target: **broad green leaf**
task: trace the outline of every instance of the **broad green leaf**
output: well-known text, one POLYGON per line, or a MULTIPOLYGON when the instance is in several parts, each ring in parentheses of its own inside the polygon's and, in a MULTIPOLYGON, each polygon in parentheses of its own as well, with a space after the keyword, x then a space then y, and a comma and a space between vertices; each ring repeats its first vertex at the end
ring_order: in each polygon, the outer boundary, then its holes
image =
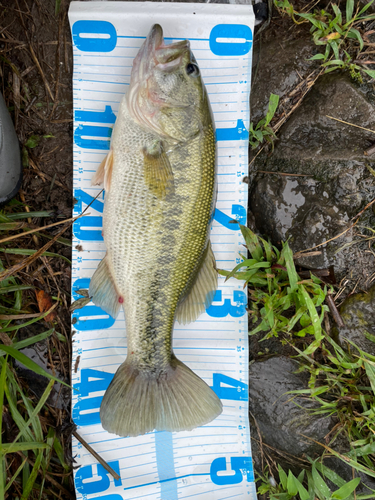
POLYGON ((325 482, 316 469, 315 465, 313 465, 312 468, 312 475, 316 489, 323 495, 325 499, 329 500, 331 495, 331 492, 325 482))
POLYGON ((370 77, 375 79, 375 70, 369 70, 363 69, 364 72, 370 76, 370 77))
POLYGON ((346 7, 346 23, 350 22, 352 18, 354 7, 354 0, 347 0, 346 7))
POLYGON ((243 225, 240 225, 241 232, 245 240, 247 246, 252 257, 258 261, 261 261, 263 258, 263 251, 261 245, 257 236, 250 229, 243 225))
POLYGON ((265 120, 265 125, 268 125, 272 119, 273 118, 278 106, 279 102, 279 95, 273 94, 271 93, 269 101, 268 111, 267 112, 265 120))
POLYGON ((332 4, 332 9, 333 9, 336 16, 336 19, 339 24, 342 24, 342 16, 341 12, 339 8, 336 4, 332 4))
POLYGON ((325 57, 324 54, 320 53, 317 54, 312 57, 308 59, 311 60, 319 60, 324 59, 325 61, 325 57))
POLYGON ((287 480, 287 492, 291 495, 295 496, 298 493, 297 480, 293 474, 291 470, 289 470, 287 480))
POLYGON ((357 487, 361 481, 359 477, 357 477, 344 485, 334 492, 332 494, 331 498, 337 500, 344 500, 348 498, 351 494, 357 487))
POLYGON ((337 61, 340 58, 339 53, 339 47, 336 41, 331 41, 330 44, 334 53, 334 55, 337 61))
POLYGON ((304 486, 303 487, 302 481, 297 481, 297 487, 299 495, 301 499, 302 500, 310 500, 310 495, 309 493, 304 486))
POLYGON ((360 50, 362 50, 364 45, 364 42, 362 37, 360 33, 357 29, 353 28, 351 28, 347 34, 347 37, 350 38, 356 38, 359 42, 360 46, 360 50))
POLYGON ((50 374, 24 354, 10 346, 1 345, 1 349, 25 366, 27 368, 33 371, 38 374, 60 383, 67 387, 71 387, 63 381, 50 374))
POLYGON ((351 458, 359 457, 372 454, 375 454, 375 442, 371 443, 365 445, 355 449, 348 453, 348 456, 351 458))
POLYGON ((285 472, 282 468, 280 464, 278 465, 278 469, 280 481, 285 491, 287 488, 287 480, 288 480, 287 476, 285 472))

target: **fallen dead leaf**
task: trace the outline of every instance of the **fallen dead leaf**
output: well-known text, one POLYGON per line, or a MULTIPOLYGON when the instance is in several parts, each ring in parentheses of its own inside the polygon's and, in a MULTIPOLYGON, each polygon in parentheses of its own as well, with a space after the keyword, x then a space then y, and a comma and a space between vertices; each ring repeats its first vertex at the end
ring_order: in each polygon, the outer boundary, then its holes
MULTIPOLYGON (((36 290, 36 296, 38 304, 39 310, 42 314, 43 313, 49 310, 53 305, 52 299, 51 298, 47 293, 42 290, 36 290)), ((45 317, 46 322, 51 322, 55 320, 56 316, 56 311, 53 311, 45 317)))

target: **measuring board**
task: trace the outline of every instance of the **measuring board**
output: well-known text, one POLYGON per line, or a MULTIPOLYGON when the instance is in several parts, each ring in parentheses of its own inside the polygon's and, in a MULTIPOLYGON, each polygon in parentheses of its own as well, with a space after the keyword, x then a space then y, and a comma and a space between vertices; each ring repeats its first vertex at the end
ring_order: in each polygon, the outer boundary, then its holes
MULTIPOLYGON (((247 297, 241 281, 219 279, 219 286, 211 306, 192 324, 174 326, 173 349, 178 358, 211 386, 223 403, 223 413, 211 423, 189 432, 152 432, 142 436, 122 438, 104 431, 100 423, 99 409, 104 392, 127 353, 124 312, 116 320, 91 303, 73 313, 73 330, 72 413, 78 432, 122 478, 116 481, 77 440, 73 439, 73 455, 79 468, 75 471, 75 483, 78 499, 133 500, 139 499, 168 500, 195 498, 199 500, 256 499, 251 453, 248 414, 248 329, 246 307, 247 297)), ((69 13, 73 42, 74 67, 73 84, 74 110, 74 216, 79 215, 100 192, 100 188, 91 186, 91 179, 109 148, 112 129, 121 100, 129 84, 133 60, 154 23, 162 25, 166 43, 188 38, 199 66, 212 104, 216 126, 218 159, 218 197, 211 233, 211 240, 218 268, 230 270, 240 262, 243 241, 238 224, 230 223, 234 219, 245 225, 247 209, 247 184, 242 181, 248 170, 249 101, 254 17, 251 5, 138 2, 71 2, 69 13)), ((76 290, 88 288, 91 277, 105 253, 102 231, 103 193, 88 208, 89 215, 76 220, 73 227, 73 251, 72 284, 73 300, 79 299, 76 290)))

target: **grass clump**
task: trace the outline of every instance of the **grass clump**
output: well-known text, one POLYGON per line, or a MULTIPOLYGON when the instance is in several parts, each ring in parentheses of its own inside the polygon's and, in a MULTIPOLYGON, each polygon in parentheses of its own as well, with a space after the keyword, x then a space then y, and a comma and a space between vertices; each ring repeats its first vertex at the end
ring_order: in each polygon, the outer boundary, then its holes
POLYGON ((261 331, 267 332, 264 338, 277 337, 282 333, 289 335, 293 334, 302 337, 309 335, 313 336, 314 340, 308 348, 307 353, 311 353, 319 346, 323 337, 322 324, 324 313, 329 309, 324 303, 327 292, 326 286, 322 287, 322 282, 313 275, 308 279, 301 280, 298 275, 294 264, 292 252, 287 242, 283 244, 281 251, 265 240, 259 237, 247 227, 239 225, 251 258, 246 258, 231 271, 219 270, 219 273, 227 278, 233 277, 245 281, 245 285, 249 285, 249 313, 255 326, 249 333, 253 335, 261 331))
POLYGON ((297 478, 290 469, 287 474, 282 467, 278 464, 279 484, 274 479, 269 478, 267 472, 256 481, 260 482, 258 489, 258 494, 268 494, 269 500, 339 500, 366 500, 374 497, 367 495, 360 495, 354 496, 354 492, 360 483, 360 478, 356 478, 346 483, 342 478, 329 468, 315 460, 311 461, 312 465, 309 471, 302 470, 297 478), (328 485, 326 479, 328 479, 338 488, 332 491, 328 485))
POLYGON ((280 13, 289 15, 296 24, 310 23, 313 41, 318 46, 324 47, 324 52, 314 55, 311 60, 321 60, 326 73, 339 69, 348 70, 353 78, 362 82, 362 72, 375 79, 375 70, 367 69, 357 60, 364 47, 363 30, 364 23, 375 19, 375 14, 365 14, 374 0, 368 3, 360 9, 358 4, 356 8, 353 0, 347 0, 344 12, 335 4, 329 4, 329 9, 316 9, 312 12, 297 12, 288 0, 273 0, 280 13))
MULTIPOLYGON (((0 251, 4 256, 0 261, 0 403, 2 410, 0 417, 0 498, 38 499, 53 498, 60 495, 67 498, 71 495, 65 487, 69 483, 70 467, 64 458, 63 439, 57 432, 54 417, 51 426, 49 418, 59 412, 47 402, 56 383, 67 385, 53 374, 48 372, 23 353, 22 349, 31 348, 39 342, 55 342, 47 345, 50 360, 55 351, 55 345, 66 338, 56 331, 57 325, 56 316, 51 314, 60 299, 48 296, 51 302, 44 311, 41 307, 40 301, 36 300, 37 294, 33 280, 27 277, 23 280, 13 272, 8 276, 11 266, 6 269, 4 265, 5 258, 19 260, 23 255, 31 256, 38 250, 21 248, 15 248, 14 240, 8 241, 10 233, 29 229, 32 217, 50 217, 50 212, 29 212, 13 213, 12 209, 18 204, 12 204, 7 207, 7 213, 0 211, 0 240, 4 240, 0 251), (36 396, 29 388, 28 383, 20 377, 15 365, 15 360, 33 373, 44 376, 49 381, 41 395, 36 396), (29 329, 27 335, 20 334, 25 329, 29 329), (35 314, 34 304, 40 310, 35 314)), ((43 258, 57 258, 57 254, 45 252, 43 258)))

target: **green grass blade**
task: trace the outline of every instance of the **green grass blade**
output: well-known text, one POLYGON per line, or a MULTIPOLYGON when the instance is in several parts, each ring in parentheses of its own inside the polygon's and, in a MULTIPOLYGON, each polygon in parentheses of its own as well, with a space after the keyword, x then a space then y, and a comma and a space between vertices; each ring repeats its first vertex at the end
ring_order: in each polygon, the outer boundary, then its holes
POLYGON ((303 285, 298 285, 299 289, 300 292, 303 297, 307 307, 310 315, 315 336, 316 340, 320 340, 322 337, 322 333, 320 320, 317 311, 311 298, 305 289, 303 285))
POLYGON ((1 282, 0 285, 0 294, 6 294, 14 292, 26 290, 31 289, 35 288, 30 286, 24 285, 13 285, 1 286, 1 282))
POLYGON ((246 244, 253 259, 259 261, 263 259, 263 251, 261 245, 257 236, 248 228, 246 226, 240 225, 241 232, 245 240, 246 244))
MULTIPOLYGON (((0 252, 7 253, 5 254, 20 255, 29 255, 29 256, 34 254, 38 251, 37 250, 29 249, 16 248, 12 249, 4 248, 0 248, 0 252)), ((41 254, 41 256, 56 257, 60 258, 64 260, 69 264, 71 264, 70 260, 64 256, 56 253, 46 251, 41 254)))
POLYGON ((346 7, 346 23, 350 22, 352 19, 354 7, 354 0, 347 0, 346 7))
POLYGON ((33 212, 25 212, 13 214, 9 214, 7 215, 8 219, 15 220, 28 218, 45 217, 50 217, 54 215, 54 211, 37 211, 33 212))
MULTIPOLYGON (((6 386, 5 390, 9 406, 9 407, 12 417, 18 428, 22 427, 25 425, 25 421, 20 413, 17 408, 17 404, 14 400, 8 388, 6 386)), ((35 439, 35 438, 30 429, 26 429, 26 436, 29 441, 31 441, 35 439)))
POLYGON ((1 411, 0 418, 0 446, 2 441, 2 439, 1 441, 2 435, 2 416, 3 412, 2 412, 4 401, 4 394, 6 382, 6 372, 8 356, 7 356, 5 360, 3 361, 1 369, 0 380, 0 407, 1 411))
MULTIPOLYGON (((27 460, 27 456, 21 463, 20 465, 15 472, 10 480, 7 484, 5 488, 5 492, 10 488, 14 481, 18 476, 23 468, 27 460)), ((2 497, 0 495, 0 498, 4 498, 2 497)))
POLYGON ((288 276, 290 285, 292 292, 293 292, 297 290, 297 282, 299 281, 299 277, 296 271, 293 259, 293 254, 288 244, 289 243, 284 243, 282 254, 284 255, 288 276))
POLYGON ((0 499, 4 499, 6 497, 4 496, 6 489, 5 490, 6 479, 5 460, 5 456, 0 452, 0 461, 1 459, 0 466, 0 499))
POLYGON ((312 475, 314 482, 315 486, 321 495, 328 500, 329 498, 330 500, 331 492, 330 490, 323 479, 318 472, 314 464, 312 467, 312 475))
POLYGON ((27 500, 29 497, 33 488, 33 486, 38 475, 39 470, 43 457, 43 451, 41 451, 37 456, 33 467, 29 477, 22 493, 21 500, 27 500))
POLYGON ((368 376, 371 386, 372 390, 375 396, 375 367, 369 362, 365 360, 363 360, 367 376, 368 376))
POLYGON ((66 463, 64 455, 64 451, 60 441, 58 437, 56 435, 53 445, 53 447, 58 458, 61 464, 64 468, 65 470, 69 470, 69 465, 66 463))
POLYGON ((47 444, 46 443, 38 442, 32 441, 34 442, 28 442, 14 443, 16 444, 10 443, 2 444, 1 446, 2 450, 1 451, 5 453, 12 453, 20 451, 25 451, 37 449, 45 449, 49 448, 47 444), (7 450, 10 449, 10 451, 7 450))
MULTIPOLYGON (((41 341, 47 338, 52 335, 56 328, 52 328, 52 329, 24 340, 14 343, 12 346, 14 349, 21 350, 31 345, 41 341)), ((4 352, 1 351, 1 345, 0 348, 0 356, 4 356, 4 352)))
POLYGON ((27 368, 33 371, 38 374, 60 383, 67 387, 71 387, 63 381, 52 375, 47 372, 33 361, 25 355, 12 347, 3 345, 2 344, 1 349, 21 363, 27 368))
MULTIPOLYGON (((4 393, 6 381, 6 377, 7 357, 2 364, 0 379, 0 407, 1 411, 0 418, 0 450, 2 446, 2 421, 4 397, 4 393)), ((0 452, 0 457, 1 461, 0 466, 1 467, 0 472, 0 498, 5 498, 4 495, 5 490, 4 489, 6 481, 5 470, 4 472, 5 467, 4 466, 5 460, 2 452, 0 452)))
POLYGON ((3 332, 9 332, 13 331, 18 330, 25 327, 37 322, 46 317, 49 313, 49 311, 46 311, 39 316, 28 321, 24 323, 8 327, 2 329, 3 332))
MULTIPOLYGON (((44 405, 48 398, 55 382, 52 379, 47 386, 37 405, 29 415, 29 419, 21 429, 19 426, 19 432, 13 443, 14 445, 20 438, 20 437, 24 435, 26 429, 34 420, 38 418, 37 416, 40 411, 44 405)), ((43 437, 36 434, 37 439, 43 437)), ((39 424, 40 426, 40 421, 39 424)))

